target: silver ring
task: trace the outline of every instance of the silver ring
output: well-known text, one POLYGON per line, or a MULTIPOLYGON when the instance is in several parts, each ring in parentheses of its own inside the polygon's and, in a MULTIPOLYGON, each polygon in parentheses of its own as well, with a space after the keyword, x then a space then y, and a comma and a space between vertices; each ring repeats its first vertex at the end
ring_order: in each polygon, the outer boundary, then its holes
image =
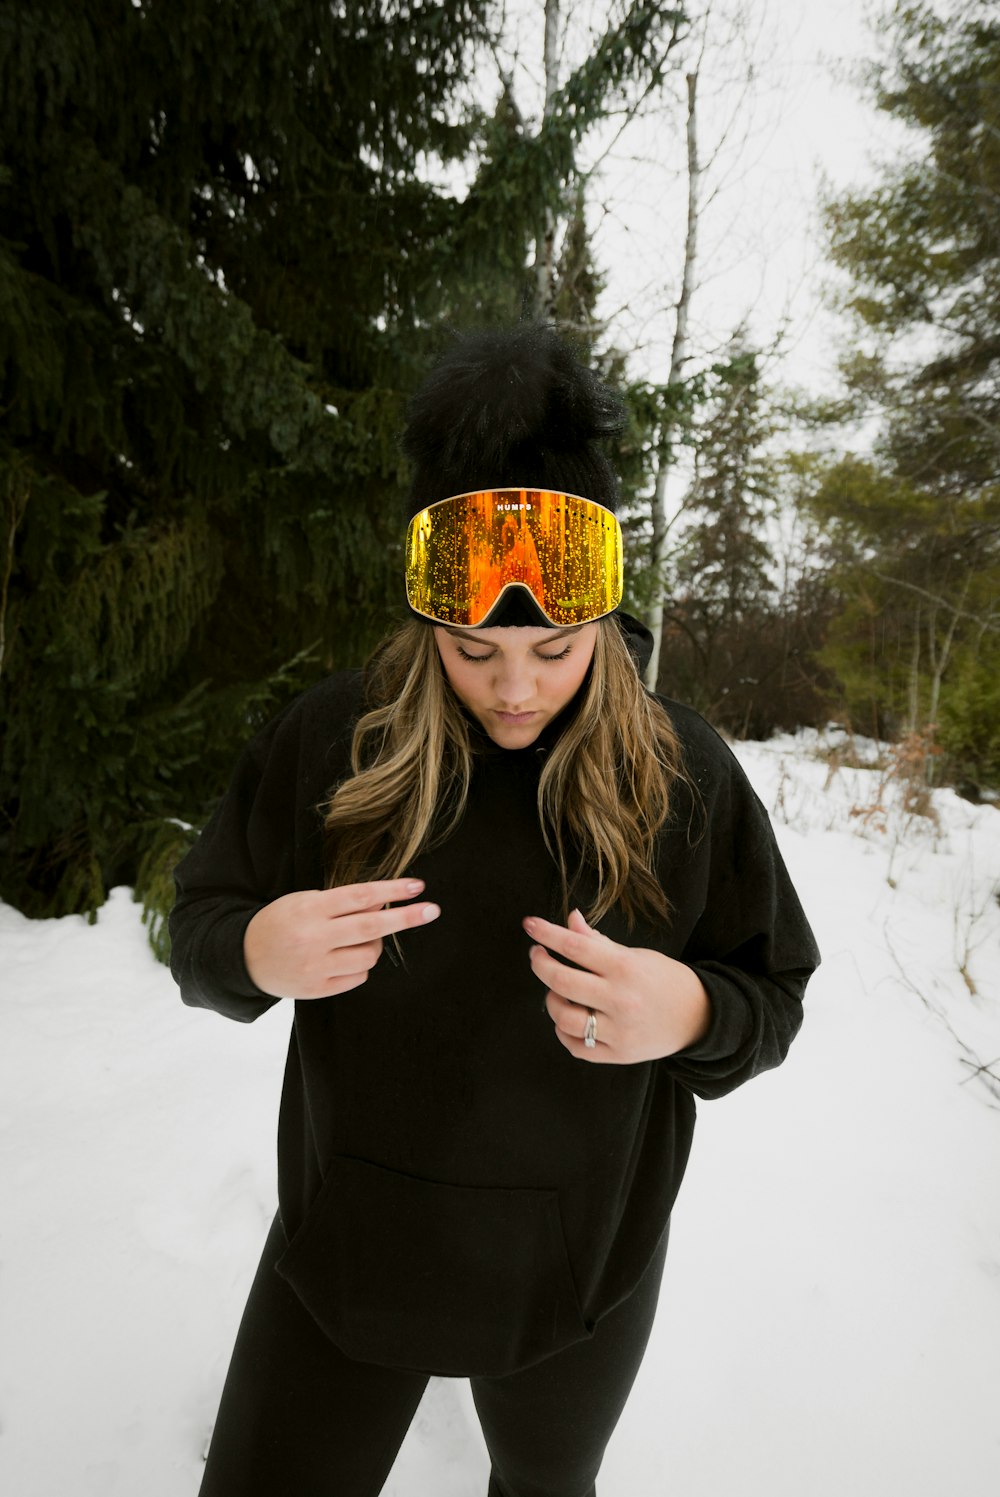
POLYGON ((595 1011, 589 1011, 583 1037, 584 1044, 586 1048, 595 1048, 597 1043, 597 1017, 595 1011))

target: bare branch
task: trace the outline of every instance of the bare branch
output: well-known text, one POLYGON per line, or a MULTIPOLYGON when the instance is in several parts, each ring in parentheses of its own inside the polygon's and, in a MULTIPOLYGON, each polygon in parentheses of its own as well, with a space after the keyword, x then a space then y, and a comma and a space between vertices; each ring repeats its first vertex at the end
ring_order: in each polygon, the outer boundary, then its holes
POLYGON ((872 575, 889 584, 912 592, 958 617, 966 618, 986 629, 1000 631, 1000 622, 995 622, 992 616, 976 614, 962 608, 916 584, 875 570, 872 575))
MULTIPOLYGON (((587 180, 597 175, 604 163, 614 150, 625 131, 632 122, 641 116, 643 107, 653 94, 657 92, 661 85, 658 68, 652 72, 637 100, 620 112, 621 123, 611 139, 592 164, 587 173, 587 180)), ((683 16, 679 12, 671 28, 670 34, 662 55, 660 67, 664 64, 680 40, 682 27, 685 23, 683 16)))
POLYGON ((895 966, 903 987, 916 996, 934 1017, 941 1023, 964 1054, 959 1056, 959 1063, 969 1068, 970 1073, 964 1080, 980 1079, 986 1086, 989 1092, 994 1096, 1000 1095, 1000 1077, 992 1068, 1000 1057, 986 1063, 982 1062, 972 1049, 962 1039, 941 1007, 931 1001, 927 995, 913 980, 905 968, 891 940, 889 921, 885 920, 883 927, 885 946, 895 966))

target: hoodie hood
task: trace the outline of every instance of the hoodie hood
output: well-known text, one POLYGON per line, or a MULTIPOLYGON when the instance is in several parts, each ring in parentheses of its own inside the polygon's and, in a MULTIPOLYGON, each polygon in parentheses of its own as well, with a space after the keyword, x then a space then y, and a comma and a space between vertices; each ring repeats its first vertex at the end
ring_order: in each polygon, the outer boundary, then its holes
POLYGON ((641 677, 652 654, 653 637, 646 625, 620 608, 613 615, 619 625, 627 646, 641 677))

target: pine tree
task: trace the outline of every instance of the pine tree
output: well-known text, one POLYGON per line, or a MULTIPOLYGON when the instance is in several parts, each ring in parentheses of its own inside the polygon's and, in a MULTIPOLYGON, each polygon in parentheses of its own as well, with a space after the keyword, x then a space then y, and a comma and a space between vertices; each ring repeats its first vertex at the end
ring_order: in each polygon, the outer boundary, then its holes
POLYGON ((913 149, 880 170, 876 188, 832 201, 827 210, 833 258, 849 279, 844 301, 857 333, 857 346, 843 366, 855 413, 866 407, 878 415, 879 433, 869 461, 851 460, 829 468, 814 497, 814 507, 854 550, 840 577, 845 603, 829 653, 855 711, 889 731, 919 731, 937 723, 961 772, 996 775, 995 751, 976 747, 1000 737, 1000 719, 976 735, 966 703, 979 702, 990 712, 1000 624, 1000 22, 989 0, 963 0, 942 10, 927 4, 897 5, 881 23, 887 54, 868 79, 877 105, 909 130, 913 149))
MULTIPOLYGON (((0 704, 5 731, 0 760, 0 894, 32 915, 97 908, 113 882, 132 882, 157 922, 170 901, 169 870, 222 789, 235 752, 256 724, 322 671, 360 661, 398 605, 398 553, 407 484, 396 447, 405 398, 452 325, 514 319, 524 311, 533 238, 544 210, 572 203, 580 140, 613 103, 654 85, 666 61, 660 37, 677 12, 653 0, 630 0, 561 89, 541 130, 525 131, 507 91, 481 100, 477 69, 504 9, 485 0, 113 0, 5 0, 0 13, 0 704)), ((569 236, 563 263, 582 265, 583 246, 569 236)))
POLYGON ((727 362, 716 365, 706 381, 694 426, 695 470, 685 507, 685 525, 670 559, 671 598, 665 610, 660 687, 691 702, 721 726, 740 733, 763 736, 776 725, 765 679, 777 657, 773 639, 765 651, 761 643, 776 626, 775 589, 767 527, 776 505, 776 473, 765 444, 772 433, 757 355, 738 338, 729 346, 727 362))
POLYGON ((457 197, 429 186, 421 163, 465 154, 481 122, 457 97, 488 19, 486 2, 320 4, 302 0, 65 0, 44 6, 9 0, 0 15, 0 358, 2 362, 0 674, 3 894, 32 915, 97 907, 111 882, 137 880, 155 895, 186 834, 180 822, 201 821, 247 728, 317 671, 360 657, 387 608, 404 485, 395 447, 403 397, 422 353, 421 311, 441 277, 442 248, 463 208, 457 197))

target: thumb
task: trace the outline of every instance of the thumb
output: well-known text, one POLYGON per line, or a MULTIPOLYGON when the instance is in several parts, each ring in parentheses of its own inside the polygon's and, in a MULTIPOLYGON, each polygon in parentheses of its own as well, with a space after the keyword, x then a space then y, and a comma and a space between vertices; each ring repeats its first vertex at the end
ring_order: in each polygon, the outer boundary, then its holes
POLYGON ((579 909, 575 909, 570 912, 567 923, 570 930, 582 934, 590 933, 591 929, 579 909))

